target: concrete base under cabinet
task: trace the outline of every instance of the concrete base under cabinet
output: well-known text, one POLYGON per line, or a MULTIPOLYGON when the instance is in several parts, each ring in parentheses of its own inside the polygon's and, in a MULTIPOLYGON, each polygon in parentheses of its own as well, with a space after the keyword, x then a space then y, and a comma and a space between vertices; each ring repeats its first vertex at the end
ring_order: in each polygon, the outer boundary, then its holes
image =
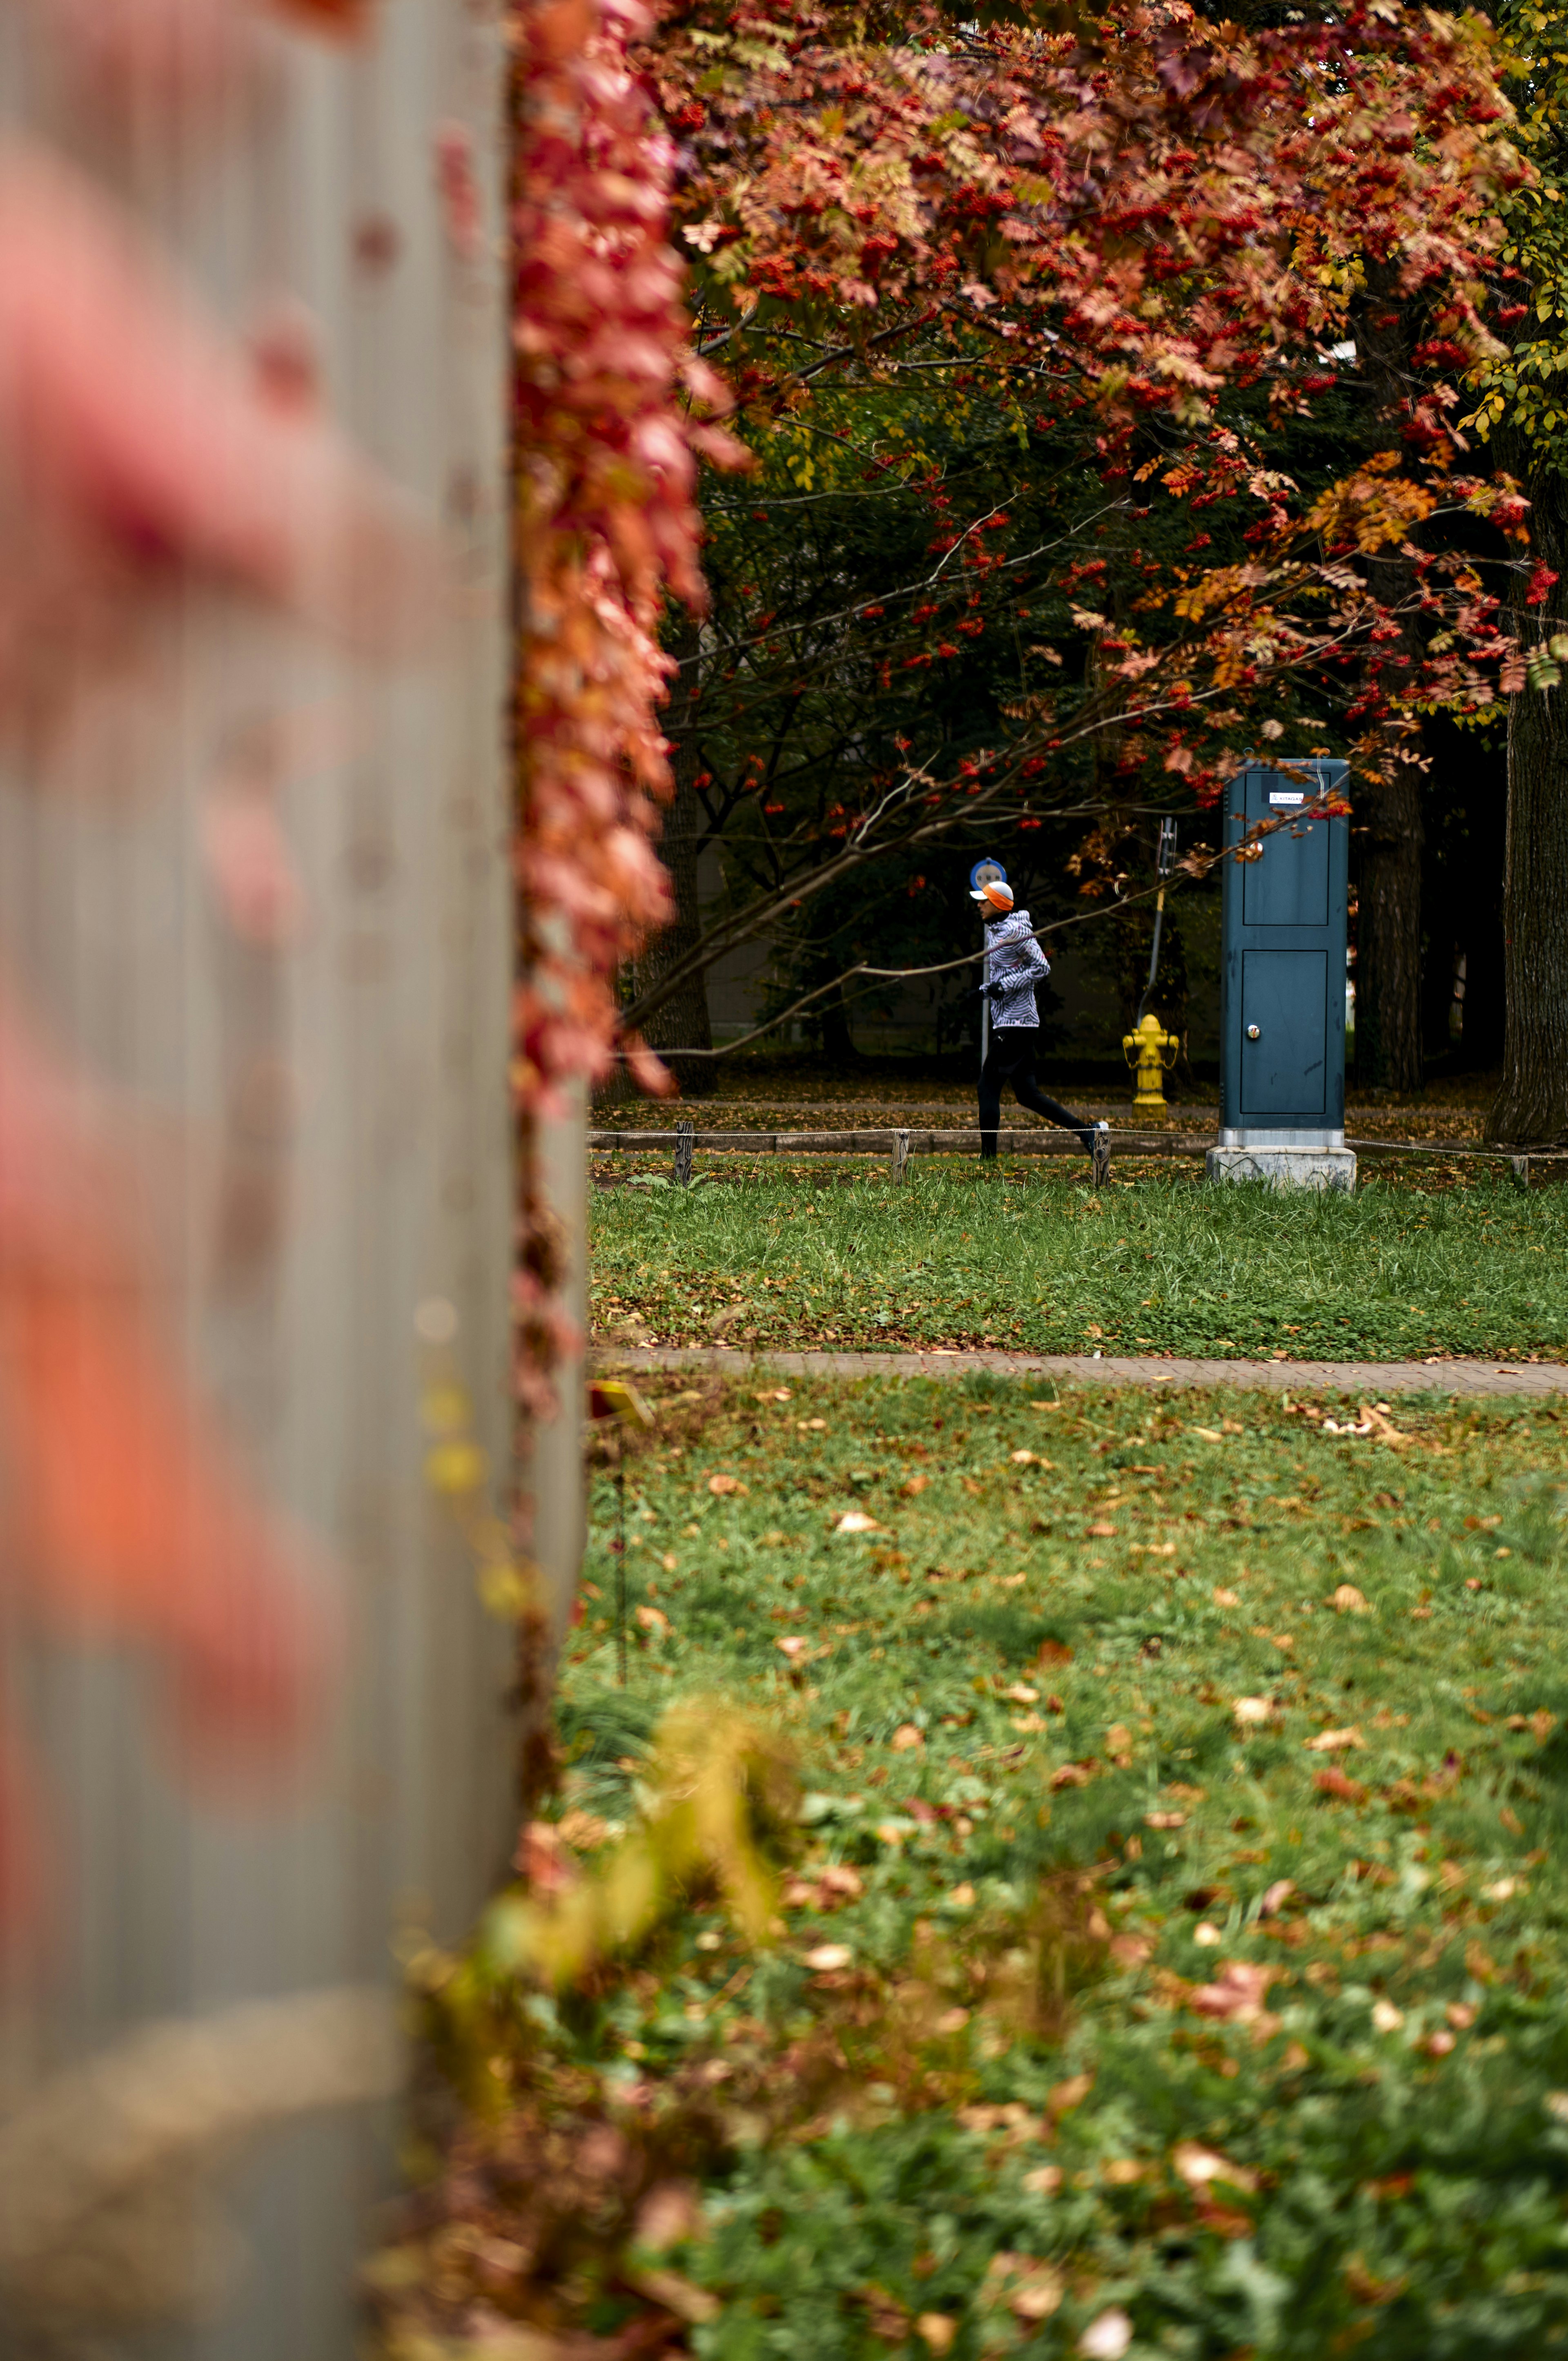
POLYGON ((1206 1151, 1206 1178, 1211 1181, 1261 1180, 1276 1190, 1300 1189, 1353 1192, 1356 1181, 1356 1154, 1344 1148, 1255 1146, 1219 1147, 1206 1151))

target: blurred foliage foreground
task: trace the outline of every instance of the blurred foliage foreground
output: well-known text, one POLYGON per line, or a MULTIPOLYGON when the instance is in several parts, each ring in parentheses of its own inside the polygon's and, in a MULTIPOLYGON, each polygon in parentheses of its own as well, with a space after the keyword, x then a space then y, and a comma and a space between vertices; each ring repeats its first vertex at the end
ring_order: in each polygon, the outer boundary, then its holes
POLYGON ((927 2356, 1455 2356, 1542 2354, 1568 2343, 1567 1693, 1558 1607, 1568 1535, 1564 1411, 1515 1405, 1050 1390, 998 1378, 813 1386, 740 1382, 664 1389, 654 1428, 627 1447, 623 1555, 613 1467, 595 1473, 595 1542, 560 1702, 565 1778, 519 1846, 518 1875, 461 1957, 421 1949, 411 1962, 429 2059, 407 2201, 367 2279, 379 2352, 408 2361, 477 2353, 503 2361, 927 2356), (632 1642, 629 1686, 616 1686, 615 1585, 624 1569, 632 1642))

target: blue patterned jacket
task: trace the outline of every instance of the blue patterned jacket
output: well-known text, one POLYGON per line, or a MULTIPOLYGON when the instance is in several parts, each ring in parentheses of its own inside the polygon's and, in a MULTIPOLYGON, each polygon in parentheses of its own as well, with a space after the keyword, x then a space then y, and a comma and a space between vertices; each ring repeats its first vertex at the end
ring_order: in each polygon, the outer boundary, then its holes
POLYGON ((1003 917, 986 922, 984 982, 995 987, 990 997, 992 1027, 1001 1029, 1037 1026, 1038 1018, 1034 988, 1049 974, 1049 963, 1033 934, 1028 912, 1016 909, 1003 917))

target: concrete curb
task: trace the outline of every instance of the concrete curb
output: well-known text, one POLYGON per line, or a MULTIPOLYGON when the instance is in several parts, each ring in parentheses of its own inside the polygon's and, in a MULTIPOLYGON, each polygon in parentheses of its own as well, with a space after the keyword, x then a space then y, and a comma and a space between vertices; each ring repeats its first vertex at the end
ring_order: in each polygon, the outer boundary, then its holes
POLYGON ((1480 1359, 1381 1364, 1362 1362, 1214 1360, 1156 1357, 1034 1356, 996 1351, 809 1352, 726 1347, 591 1347, 592 1365, 596 1369, 703 1370, 737 1375, 769 1372, 795 1377, 884 1376, 954 1378, 982 1370, 1003 1375, 1047 1378, 1077 1385, 1211 1387, 1369 1395, 1416 1392, 1477 1397, 1547 1398, 1568 1393, 1568 1364, 1499 1364, 1480 1359))

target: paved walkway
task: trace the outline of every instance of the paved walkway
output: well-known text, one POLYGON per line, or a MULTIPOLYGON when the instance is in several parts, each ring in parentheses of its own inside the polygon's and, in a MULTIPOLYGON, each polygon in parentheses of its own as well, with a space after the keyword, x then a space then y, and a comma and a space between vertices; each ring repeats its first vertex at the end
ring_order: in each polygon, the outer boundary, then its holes
POLYGON ((1549 1397, 1568 1392, 1568 1365, 1451 1359, 1426 1362, 1283 1361, 1015 1355, 999 1351, 806 1352, 709 1346, 620 1346, 593 1350, 596 1368, 696 1370, 740 1373, 756 1370, 795 1376, 893 1376, 956 1377, 978 1370, 1098 1385, 1262 1388, 1298 1392, 1333 1391, 1369 1395, 1418 1391, 1466 1396, 1549 1397))

